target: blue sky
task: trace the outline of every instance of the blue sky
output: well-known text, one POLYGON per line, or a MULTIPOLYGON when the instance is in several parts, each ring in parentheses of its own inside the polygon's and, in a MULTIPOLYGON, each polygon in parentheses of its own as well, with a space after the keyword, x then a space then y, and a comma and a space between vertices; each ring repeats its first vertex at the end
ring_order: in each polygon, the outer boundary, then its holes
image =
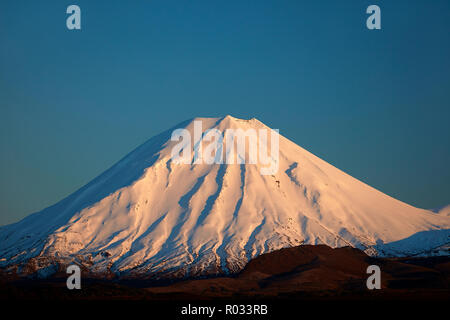
POLYGON ((62 1, 36 1, 9 0, 0 2, 0 152, 0 225, 10 223, 56 202, 85 184, 150 137, 184 120, 197 116, 219 117, 228 114, 242 118, 257 118, 308 150, 355 177, 398 199, 419 207, 430 208, 450 203, 450 1, 445 1, 180 1, 62 1), (82 31, 69 31, 66 27, 66 7, 75 3, 81 7, 82 31), (382 30, 371 31, 366 28, 366 9, 371 3, 381 6, 382 30))

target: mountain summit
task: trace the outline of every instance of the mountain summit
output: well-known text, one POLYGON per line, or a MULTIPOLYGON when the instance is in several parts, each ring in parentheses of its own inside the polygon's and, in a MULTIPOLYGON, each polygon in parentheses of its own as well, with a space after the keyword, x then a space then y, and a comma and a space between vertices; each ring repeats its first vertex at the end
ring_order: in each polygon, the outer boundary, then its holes
MULTIPOLYGON (((197 118, 183 123, 150 139, 85 186, 53 206, 31 215, 17 223, 0 228, 0 268, 19 273, 36 273, 45 276, 57 271, 57 266, 76 262, 94 273, 113 273, 123 277, 144 276, 170 276, 181 277, 236 272, 242 269, 250 259, 270 251, 302 244, 325 244, 333 247, 352 246, 363 250, 372 255, 406 255, 429 254, 450 242, 450 217, 414 207, 397 200, 357 180, 315 156, 284 137, 279 136, 279 150, 276 173, 263 175, 260 164, 193 163, 185 164, 172 162, 172 151, 178 142, 170 140, 174 129, 181 128, 195 136, 195 121, 201 121, 203 130, 214 129, 221 133, 229 129, 270 129, 257 119, 243 120, 227 116, 223 118, 197 118)), ((194 154, 197 141, 193 140, 191 145, 194 154)))

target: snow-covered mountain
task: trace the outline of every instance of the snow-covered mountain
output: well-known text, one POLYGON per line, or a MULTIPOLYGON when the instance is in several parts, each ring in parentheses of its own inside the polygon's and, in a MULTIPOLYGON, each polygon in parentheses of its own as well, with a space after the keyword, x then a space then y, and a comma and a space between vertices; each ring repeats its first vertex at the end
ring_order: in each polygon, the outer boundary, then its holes
POLYGON ((270 251, 302 244, 326 244, 332 247, 354 246, 374 255, 404 255, 425 254, 450 242, 450 217, 414 207, 397 200, 357 180, 315 156, 284 137, 279 136, 279 171, 272 175, 261 175, 259 164, 176 164, 171 159, 171 151, 178 142, 170 140, 174 128, 185 128, 194 135, 194 120, 203 121, 203 130, 215 128, 223 132, 227 129, 269 129, 256 119, 242 120, 228 116, 223 118, 199 118, 185 122, 149 140, 91 182, 55 205, 33 214, 17 223, 0 228, 0 268, 20 273, 40 272, 43 276, 54 272, 57 264, 78 263, 94 273, 110 272, 123 276, 190 276, 240 271, 251 258, 270 251))

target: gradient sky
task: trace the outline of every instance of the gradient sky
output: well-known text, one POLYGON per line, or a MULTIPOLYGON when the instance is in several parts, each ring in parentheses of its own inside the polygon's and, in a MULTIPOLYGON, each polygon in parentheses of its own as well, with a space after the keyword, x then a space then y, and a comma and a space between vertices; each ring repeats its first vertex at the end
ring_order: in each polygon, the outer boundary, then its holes
POLYGON ((241 118, 257 118, 306 149, 353 176, 390 195, 418 207, 431 208, 450 204, 450 1, 281 1, 153 1, 149 0, 121 1, 77 0, 37 1, 8 0, 0 2, 0 150, 0 225, 14 222, 63 198, 95 177, 148 138, 182 121, 196 116, 217 117, 229 114, 241 118), (80 5, 82 13, 82 31, 69 31, 66 27, 66 7, 71 4, 80 5), (365 27, 366 9, 371 3, 381 6, 382 30, 370 31, 365 27))

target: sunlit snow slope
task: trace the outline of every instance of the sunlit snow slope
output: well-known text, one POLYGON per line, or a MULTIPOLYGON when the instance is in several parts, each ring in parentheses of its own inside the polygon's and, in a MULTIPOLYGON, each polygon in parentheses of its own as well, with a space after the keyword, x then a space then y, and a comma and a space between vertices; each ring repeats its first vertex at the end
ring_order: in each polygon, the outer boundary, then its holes
POLYGON ((185 276, 238 271, 252 258, 265 252, 301 244, 326 244, 333 247, 352 245, 374 255, 402 255, 425 254, 450 242, 450 217, 416 208, 390 197, 355 179, 303 149, 280 135, 279 171, 273 175, 261 175, 259 164, 213 164, 176 164, 171 161, 171 151, 176 142, 170 140, 173 129, 186 128, 193 134, 193 120, 203 121, 203 130, 214 127, 222 131, 232 128, 268 128, 256 119, 242 120, 228 116, 224 118, 198 118, 181 124, 149 140, 87 185, 53 206, 31 215, 17 223, 0 228, 0 266, 21 273, 40 271, 44 275, 52 273, 56 262, 64 264, 75 261, 93 272, 111 272, 122 276, 147 275, 185 276))

